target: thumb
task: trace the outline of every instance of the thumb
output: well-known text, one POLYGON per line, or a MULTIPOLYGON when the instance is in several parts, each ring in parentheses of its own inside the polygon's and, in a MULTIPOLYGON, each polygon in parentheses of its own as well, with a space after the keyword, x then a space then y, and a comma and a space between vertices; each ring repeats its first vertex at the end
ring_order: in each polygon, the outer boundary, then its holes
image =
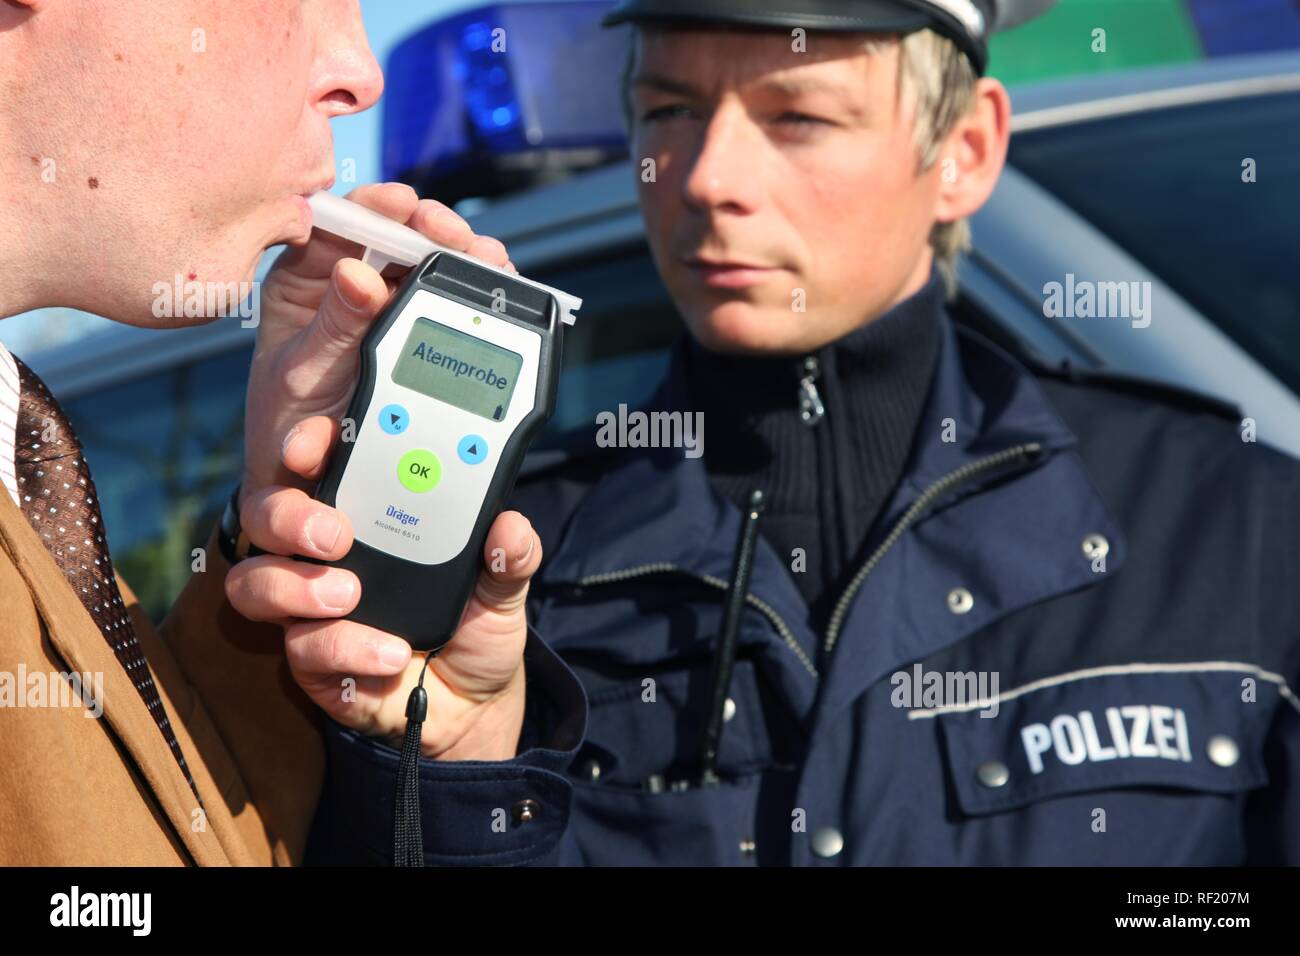
POLYGON ((499 515, 490 530, 484 549, 485 568, 480 574, 476 590, 476 596, 485 609, 501 614, 511 614, 523 606, 531 578, 539 566, 542 558, 542 546, 536 533, 526 518, 518 512, 508 511, 499 515))
POLYGON ((327 291, 315 316, 307 328, 303 340, 303 360, 331 363, 343 356, 354 356, 374 320, 389 298, 389 289, 380 274, 370 266, 354 258, 341 258, 334 265, 327 291))

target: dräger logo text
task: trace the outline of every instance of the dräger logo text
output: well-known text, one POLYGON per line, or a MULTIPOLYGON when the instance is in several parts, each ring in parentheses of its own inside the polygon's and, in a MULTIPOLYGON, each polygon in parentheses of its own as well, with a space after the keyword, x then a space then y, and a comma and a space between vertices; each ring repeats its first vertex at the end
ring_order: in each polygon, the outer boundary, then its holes
POLYGON ((419 517, 410 514, 394 506, 388 505, 386 512, 386 516, 390 517, 397 521, 403 525, 414 525, 419 523, 419 517))

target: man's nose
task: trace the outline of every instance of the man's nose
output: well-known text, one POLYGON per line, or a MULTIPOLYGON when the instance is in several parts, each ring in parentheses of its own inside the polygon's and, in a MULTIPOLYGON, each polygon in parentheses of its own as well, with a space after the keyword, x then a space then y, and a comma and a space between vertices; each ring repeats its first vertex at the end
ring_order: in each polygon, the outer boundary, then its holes
POLYGON ((331 116, 359 113, 373 106, 383 93, 384 81, 382 70, 371 49, 365 32, 359 2, 345 4, 345 12, 320 25, 316 68, 312 88, 312 100, 331 116))
POLYGON ((747 212, 755 207, 759 178, 756 166, 759 153, 752 122, 741 104, 721 104, 712 114, 703 130, 698 150, 688 174, 683 182, 683 197, 687 205, 699 210, 712 209, 727 209, 734 212, 747 212))

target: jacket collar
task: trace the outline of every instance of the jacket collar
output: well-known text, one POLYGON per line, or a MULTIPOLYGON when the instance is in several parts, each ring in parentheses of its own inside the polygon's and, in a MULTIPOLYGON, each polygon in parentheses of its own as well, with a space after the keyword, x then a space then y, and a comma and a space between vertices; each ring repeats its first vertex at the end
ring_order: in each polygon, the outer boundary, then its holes
MULTIPOLYGON (((720 535, 732 524, 722 512, 739 512, 712 489, 701 458, 688 458, 680 448, 625 448, 578 507, 559 546, 539 573, 541 581, 566 582, 649 563, 670 563, 705 573, 727 573, 733 540, 720 535)), ((1047 400, 1029 371, 977 334, 956 328, 945 312, 941 324, 941 340, 936 372, 903 477, 885 513, 889 516, 939 478, 990 453, 1025 442, 1038 442, 1049 453, 1072 447, 1078 440, 1047 400)), ((645 411, 691 412, 682 361, 682 341, 673 350, 666 379, 643 407, 645 411)), ((969 495, 978 485, 964 489, 969 495)))
MULTIPOLYGON (((231 859, 224 849, 212 815, 207 826, 197 829, 193 826, 197 804, 192 790, 132 682, 40 539, 8 494, 0 490, 0 547, 7 551, 28 587, 51 644, 70 672, 102 674, 103 713, 99 719, 105 720, 157 802, 161 816, 169 822, 174 835, 198 865, 228 865, 231 859)), ((182 746, 194 761, 200 758, 176 713, 169 714, 182 746)), ((81 771, 93 778, 96 767, 84 767, 81 771)), ((209 791, 204 794, 206 802, 221 798, 209 791)), ((93 780, 86 793, 93 793, 93 780)))

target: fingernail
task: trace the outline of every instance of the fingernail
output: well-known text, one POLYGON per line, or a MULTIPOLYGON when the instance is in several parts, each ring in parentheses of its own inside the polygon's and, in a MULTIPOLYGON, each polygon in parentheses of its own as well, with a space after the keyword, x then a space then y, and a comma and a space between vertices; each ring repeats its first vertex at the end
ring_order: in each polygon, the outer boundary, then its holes
POLYGON ((339 299, 345 308, 355 313, 364 312, 367 302, 366 293, 352 283, 343 281, 341 269, 336 269, 334 277, 334 285, 339 299))
POLYGON ((355 589, 355 578, 349 573, 326 575, 315 582, 314 593, 321 602, 327 609, 340 611, 351 606, 355 589))
POLYGON ((408 659, 408 655, 405 645, 393 643, 386 643, 379 647, 378 655, 380 660, 384 665, 395 669, 405 666, 408 659))
POLYGON ((527 563, 534 549, 536 541, 536 534, 530 534, 527 548, 522 557, 517 560, 516 566, 521 567, 527 563))
POLYGON ((285 436, 282 442, 281 455, 282 460, 286 457, 288 449, 301 433, 301 426, 295 424, 285 436))
POLYGON ((323 555, 333 550, 341 534, 342 528, 342 522, 331 512, 320 512, 309 517, 303 530, 310 546, 323 555))

